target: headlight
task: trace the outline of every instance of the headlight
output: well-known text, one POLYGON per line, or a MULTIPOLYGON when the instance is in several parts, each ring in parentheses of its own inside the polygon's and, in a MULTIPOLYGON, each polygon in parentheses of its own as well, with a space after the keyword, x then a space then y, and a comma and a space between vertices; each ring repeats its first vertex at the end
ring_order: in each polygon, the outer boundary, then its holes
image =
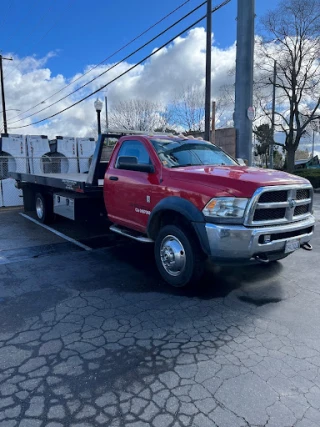
POLYGON ((219 198, 215 198, 210 200, 207 204, 202 211, 204 216, 208 217, 217 218, 223 218, 238 219, 243 217, 248 203, 248 199, 246 198, 223 197, 219 198))

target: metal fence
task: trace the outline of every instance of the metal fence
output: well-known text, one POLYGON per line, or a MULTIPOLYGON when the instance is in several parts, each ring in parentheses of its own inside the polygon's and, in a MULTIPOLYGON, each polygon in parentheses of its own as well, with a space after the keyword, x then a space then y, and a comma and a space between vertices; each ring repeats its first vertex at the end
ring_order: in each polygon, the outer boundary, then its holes
POLYGON ((68 174, 79 173, 88 173, 91 163, 93 157, 68 157, 55 153, 47 154, 40 157, 21 157, 5 156, 0 154, 0 208, 3 207, 19 206, 23 205, 22 191, 15 187, 15 180, 9 177, 9 172, 15 172, 36 174, 41 174, 64 173, 68 174))
MULTIPOLYGON (((93 155, 89 156, 85 156, 80 149, 78 157, 70 157, 65 156, 60 153, 47 153, 41 156, 37 156, 30 155, 27 157, 21 157, 10 155, 4 152, 0 152, 0 207, 23 206, 22 191, 15 187, 15 180, 9 177, 10 172, 30 173, 35 175, 40 174, 65 173, 65 174, 84 173, 88 172, 91 164, 93 155)), ((114 143, 104 146, 102 152, 101 161, 105 162, 109 160, 114 147, 114 143)))

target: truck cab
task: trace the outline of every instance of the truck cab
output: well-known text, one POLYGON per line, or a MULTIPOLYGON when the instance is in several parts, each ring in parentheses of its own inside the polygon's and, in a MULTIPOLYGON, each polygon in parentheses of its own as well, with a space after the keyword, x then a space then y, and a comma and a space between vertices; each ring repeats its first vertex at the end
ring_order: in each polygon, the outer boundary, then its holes
POLYGON ((120 138, 112 154, 104 179, 104 200, 109 219, 114 223, 113 231, 155 242, 155 256, 158 268, 165 280, 175 286, 182 286, 199 279, 203 271, 204 260, 208 257, 215 263, 226 264, 262 262, 266 264, 283 258, 310 241, 315 221, 312 212, 313 189, 309 182, 302 178, 279 171, 240 166, 236 161, 218 147, 206 141, 187 138, 152 135, 131 135, 120 138))

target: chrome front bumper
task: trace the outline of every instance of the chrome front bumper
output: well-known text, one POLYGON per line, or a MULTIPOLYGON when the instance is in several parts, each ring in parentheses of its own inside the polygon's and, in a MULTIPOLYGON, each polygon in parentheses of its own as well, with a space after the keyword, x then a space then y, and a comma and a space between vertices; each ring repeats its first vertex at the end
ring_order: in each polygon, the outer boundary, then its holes
POLYGON ((285 245, 288 240, 299 239, 301 245, 310 241, 313 234, 313 228, 315 223, 315 219, 311 214, 308 218, 291 224, 262 227, 250 227, 221 224, 216 224, 206 223, 205 227, 209 244, 211 258, 217 262, 235 262, 253 261, 258 256, 266 256, 270 255, 272 259, 279 259, 285 257, 285 245), (263 235, 270 235, 272 240, 268 243, 263 243, 263 235))

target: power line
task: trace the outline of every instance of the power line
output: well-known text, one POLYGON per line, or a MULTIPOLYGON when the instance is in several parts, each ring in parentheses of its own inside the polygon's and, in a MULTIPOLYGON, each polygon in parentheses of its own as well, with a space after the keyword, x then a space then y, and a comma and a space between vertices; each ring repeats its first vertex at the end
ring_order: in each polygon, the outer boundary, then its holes
MULTIPOLYGON (((154 28, 169 17, 180 9, 188 3, 190 2, 190 0, 186 0, 176 8, 170 12, 148 28, 126 44, 114 52, 109 56, 96 65, 91 68, 86 72, 62 88, 40 102, 32 107, 20 113, 11 119, 13 120, 28 112, 33 109, 42 104, 56 95, 60 93, 68 87, 72 85, 77 81, 81 79, 95 69, 119 53, 154 28)), ((31 116, 20 119, 23 120, 31 116)), ((18 123, 17 122, 10 122, 12 123, 18 123)))
MULTIPOLYGON (((107 83, 76 102, 65 108, 45 118, 29 124, 17 127, 12 127, 9 129, 18 129, 27 127, 38 124, 59 115, 77 105, 89 98, 111 84, 112 83, 131 71, 148 59, 157 53, 166 46, 171 43, 176 39, 206 18, 206 14, 175 36, 161 46, 145 57, 137 63, 107 83)), ((211 10, 213 13, 220 9, 230 2, 232 0, 226 0, 211 10)))
POLYGON ((63 97, 49 105, 25 117, 15 121, 11 121, 10 123, 13 124, 17 123, 33 116, 40 113, 45 110, 53 106, 72 95, 82 89, 108 72, 137 53, 158 38, 164 34, 178 24, 204 5, 207 2, 205 1, 199 5, 192 10, 188 13, 161 32, 157 34, 157 35, 147 42, 121 60, 104 71, 97 76, 92 79, 63 97))

